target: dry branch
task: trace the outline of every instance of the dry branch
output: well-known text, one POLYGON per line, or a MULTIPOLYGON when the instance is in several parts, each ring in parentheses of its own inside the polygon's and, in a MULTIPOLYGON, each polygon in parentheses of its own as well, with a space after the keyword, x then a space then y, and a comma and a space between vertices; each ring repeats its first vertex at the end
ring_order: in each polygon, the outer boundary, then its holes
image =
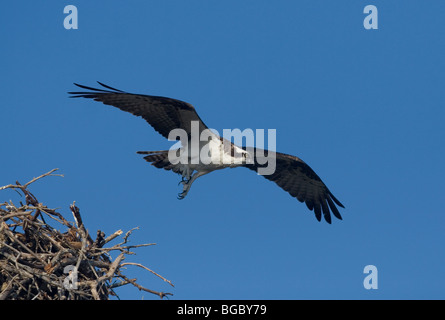
POLYGON ((18 182, 1 187, 0 190, 12 189, 24 195, 26 203, 16 206, 12 201, 0 203, 0 300, 10 299, 19 300, 72 300, 89 299, 104 300, 116 295, 114 289, 123 285, 130 284, 136 288, 156 295, 162 298, 172 294, 147 289, 137 283, 135 279, 130 279, 122 273, 122 267, 130 265, 141 267, 173 286, 171 282, 150 269, 138 263, 128 262, 123 262, 126 256, 133 253, 130 249, 148 246, 155 244, 127 245, 128 239, 134 229, 127 232, 122 238, 121 242, 110 247, 104 247, 111 241, 123 235, 121 229, 106 237, 104 232, 97 230, 96 239, 92 239, 83 223, 79 208, 73 203, 70 208, 74 218, 74 223, 68 221, 57 211, 39 203, 35 196, 28 190, 28 186, 39 179, 49 176, 63 176, 52 173, 58 170, 54 169, 37 177, 22 185, 18 182), (52 226, 45 221, 44 217, 49 217, 51 221, 57 223, 58 228, 52 226), (118 254, 116 258, 111 258, 114 253, 118 254))

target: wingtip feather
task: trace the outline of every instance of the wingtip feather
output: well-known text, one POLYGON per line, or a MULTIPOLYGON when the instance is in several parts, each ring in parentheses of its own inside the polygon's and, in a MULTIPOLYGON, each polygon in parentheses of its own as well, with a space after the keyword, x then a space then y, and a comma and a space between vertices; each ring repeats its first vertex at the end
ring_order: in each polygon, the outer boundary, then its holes
POLYGON ((118 92, 122 92, 123 93, 124 91, 114 88, 104 84, 105 83, 103 83, 99 81, 97 81, 98 84, 108 89, 113 90, 118 92))
POLYGON ((329 194, 330 196, 337 205, 343 208, 345 208, 345 206, 332 194, 329 190, 329 194))

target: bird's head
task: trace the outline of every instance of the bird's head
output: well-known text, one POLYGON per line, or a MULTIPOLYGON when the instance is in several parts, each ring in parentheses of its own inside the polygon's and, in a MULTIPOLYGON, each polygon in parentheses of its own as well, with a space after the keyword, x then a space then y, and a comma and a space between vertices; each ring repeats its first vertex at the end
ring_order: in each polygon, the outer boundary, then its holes
POLYGON ((246 164, 253 163, 254 158, 253 157, 250 152, 238 147, 236 147, 234 154, 235 159, 239 161, 236 161, 241 164, 246 164))

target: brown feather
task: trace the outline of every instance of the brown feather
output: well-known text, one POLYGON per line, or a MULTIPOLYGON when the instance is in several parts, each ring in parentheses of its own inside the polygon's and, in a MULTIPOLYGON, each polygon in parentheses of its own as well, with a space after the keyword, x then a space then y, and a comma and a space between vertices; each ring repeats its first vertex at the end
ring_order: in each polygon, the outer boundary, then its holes
MULTIPOLYGON (((262 150, 259 154, 263 154, 267 157, 270 156, 275 157, 276 163, 276 169, 274 173, 270 175, 264 175, 265 178, 276 183, 280 187, 289 193, 293 197, 297 198, 301 202, 305 202, 309 210, 314 211, 316 217, 320 222, 322 213, 326 222, 331 223, 331 211, 337 219, 343 219, 333 201, 341 207, 345 207, 332 194, 317 174, 303 161, 297 157, 277 152, 270 152, 266 150, 262 150)), ((267 165, 259 165, 265 161, 257 161, 257 148, 244 148, 256 156, 254 163, 244 165, 249 169, 257 171, 261 167, 265 167, 267 165)))
POLYGON ((108 90, 89 87, 83 85, 75 84, 76 86, 92 91, 68 92, 72 94, 71 98, 76 98, 80 97, 93 99, 102 103, 113 106, 137 116, 141 117, 145 120, 158 132, 167 139, 171 130, 180 128, 186 131, 190 138, 191 128, 191 121, 197 121, 199 128, 199 133, 207 127, 200 118, 196 112, 195 108, 189 103, 175 99, 165 97, 148 95, 127 93, 117 89, 112 88, 99 82, 99 84, 108 90))

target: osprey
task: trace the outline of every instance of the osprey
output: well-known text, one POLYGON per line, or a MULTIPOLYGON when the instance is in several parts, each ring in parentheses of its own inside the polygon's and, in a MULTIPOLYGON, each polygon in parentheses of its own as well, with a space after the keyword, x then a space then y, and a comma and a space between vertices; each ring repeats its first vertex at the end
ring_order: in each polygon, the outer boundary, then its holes
POLYGON ((173 130, 182 130, 186 135, 185 139, 181 139, 182 147, 172 150, 150 151, 140 151, 136 153, 145 155, 144 159, 156 167, 175 172, 182 176, 183 191, 178 195, 178 199, 183 199, 189 191, 193 182, 199 177, 219 169, 239 167, 244 167, 258 172, 265 167, 265 159, 272 159, 276 162, 274 172, 263 176, 267 179, 274 182, 293 197, 306 204, 309 210, 314 211, 316 219, 320 222, 322 213, 326 222, 331 223, 331 211, 336 218, 341 220, 342 218, 335 204, 343 208, 342 204, 331 192, 316 173, 303 161, 296 156, 255 148, 240 147, 213 133, 208 134, 208 141, 195 143, 191 139, 194 127, 200 134, 209 129, 200 118, 192 105, 186 102, 166 97, 129 93, 119 90, 98 82, 104 89, 93 88, 74 83, 78 87, 90 91, 70 92, 72 98, 80 97, 93 99, 143 118, 158 132, 167 139, 173 130), (205 161, 199 157, 205 146, 208 150, 209 161, 205 161))

